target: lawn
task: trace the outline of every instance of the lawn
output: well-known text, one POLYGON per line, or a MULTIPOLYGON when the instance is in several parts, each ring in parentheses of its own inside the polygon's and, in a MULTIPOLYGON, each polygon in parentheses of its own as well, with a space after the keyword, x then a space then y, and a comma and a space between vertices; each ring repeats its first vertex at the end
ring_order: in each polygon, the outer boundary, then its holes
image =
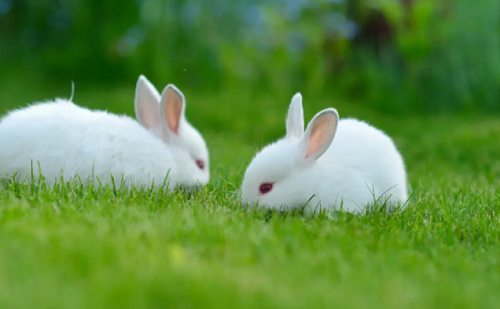
MULTIPOLYGON (((234 90, 203 95, 178 85, 187 97, 187 117, 205 136, 211 155, 211 182, 203 191, 193 196, 181 193, 165 194, 147 191, 117 192, 110 189, 93 190, 70 184, 50 189, 38 184, 13 184, 0 190, 0 308, 379 308, 498 308, 500 301, 500 203, 498 189, 500 182, 500 123, 497 117, 484 115, 424 116, 403 117, 381 114, 357 102, 348 102, 325 96, 312 97, 303 92, 306 123, 320 109, 330 106, 337 107, 341 117, 353 116, 365 119, 392 135, 405 158, 413 193, 408 209, 390 216, 381 211, 360 216, 341 213, 311 217, 242 210, 235 194, 246 166, 258 148, 284 134, 284 116, 293 93, 272 94, 234 90)), ((0 81, 0 113, 33 101, 70 95, 70 84, 64 87, 44 84, 43 80, 22 81, 10 78, 0 81)), ((120 87, 98 88, 76 84, 75 102, 82 105, 133 115, 134 81, 120 87)))

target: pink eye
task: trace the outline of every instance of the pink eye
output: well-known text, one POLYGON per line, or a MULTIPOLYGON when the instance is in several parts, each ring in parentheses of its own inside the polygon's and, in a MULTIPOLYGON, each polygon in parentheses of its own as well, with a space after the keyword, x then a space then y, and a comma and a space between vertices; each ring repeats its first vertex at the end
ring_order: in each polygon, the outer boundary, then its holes
POLYGON ((262 184, 261 184, 259 189, 261 194, 265 194, 269 192, 273 189, 273 184, 271 183, 264 183, 262 184))
POLYGON ((204 168, 204 162, 201 160, 196 160, 196 164, 202 171, 204 168))

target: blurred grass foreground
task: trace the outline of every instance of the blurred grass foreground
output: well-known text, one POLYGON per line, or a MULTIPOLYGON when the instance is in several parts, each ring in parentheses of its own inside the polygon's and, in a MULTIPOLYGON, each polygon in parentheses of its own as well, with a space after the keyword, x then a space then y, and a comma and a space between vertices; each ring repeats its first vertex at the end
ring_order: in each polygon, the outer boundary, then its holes
POLYGON ((242 88, 256 92, 289 93, 299 91, 321 94, 335 92, 353 101, 389 113, 433 113, 439 111, 500 111, 500 2, 496 0, 471 1, 467 0, 233 0, 105 0, 0 0, 0 78, 8 78, 12 74, 38 74, 66 84, 70 81, 108 84, 134 80, 142 72, 159 84, 167 81, 195 88, 199 91, 231 91, 242 88))

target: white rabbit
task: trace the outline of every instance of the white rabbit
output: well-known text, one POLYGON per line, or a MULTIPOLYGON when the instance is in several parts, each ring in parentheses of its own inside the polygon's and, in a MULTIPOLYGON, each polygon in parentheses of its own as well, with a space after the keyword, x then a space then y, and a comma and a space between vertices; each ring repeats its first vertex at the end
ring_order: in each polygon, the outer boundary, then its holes
POLYGON ((291 209, 306 206, 307 212, 323 209, 343 210, 355 213, 361 213, 376 200, 382 205, 386 201, 389 207, 405 203, 408 197, 406 173, 403 160, 391 139, 381 131, 361 121, 354 119, 339 120, 338 112, 332 108, 325 109, 314 116, 304 133, 304 124, 301 94, 297 93, 293 98, 288 111, 286 136, 274 143, 268 145, 255 156, 245 172, 241 195, 243 204, 247 204, 276 209, 285 208, 291 209))
POLYGON ((0 120, 0 178, 9 177, 15 174, 21 179, 30 178, 32 171, 36 180, 40 177, 40 170, 47 184, 52 185, 62 176, 66 181, 78 177, 85 183, 92 180, 93 176, 98 177, 101 183, 110 183, 112 174, 116 186, 120 185, 123 177, 127 185, 142 186, 161 186, 167 178, 170 189, 179 186, 191 188, 205 184, 209 181, 208 162, 208 152, 203 138, 184 118, 185 102, 183 94, 173 85, 166 86, 161 96, 144 76, 140 76, 137 83, 135 103, 137 117, 143 126, 129 116, 115 115, 105 111, 91 110, 76 105, 71 101, 59 99, 49 102, 36 104, 17 110, 12 111, 0 120))

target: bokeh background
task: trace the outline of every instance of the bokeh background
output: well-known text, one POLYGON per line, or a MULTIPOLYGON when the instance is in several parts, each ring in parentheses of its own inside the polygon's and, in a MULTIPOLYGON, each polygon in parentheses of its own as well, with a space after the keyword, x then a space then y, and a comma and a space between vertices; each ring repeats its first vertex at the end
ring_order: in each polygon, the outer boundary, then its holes
POLYGON ((131 86, 141 72, 161 87, 169 81, 189 91, 204 92, 236 91, 243 89, 248 92, 289 94, 295 91, 326 95, 330 93, 387 113, 426 113, 471 111, 500 112, 500 2, 495 0, 242 0, 105 0, 0 0, 0 62, 2 79, 35 75, 42 76, 44 81, 63 84, 67 93, 71 79, 79 86, 84 83, 101 87, 115 85, 131 86))

